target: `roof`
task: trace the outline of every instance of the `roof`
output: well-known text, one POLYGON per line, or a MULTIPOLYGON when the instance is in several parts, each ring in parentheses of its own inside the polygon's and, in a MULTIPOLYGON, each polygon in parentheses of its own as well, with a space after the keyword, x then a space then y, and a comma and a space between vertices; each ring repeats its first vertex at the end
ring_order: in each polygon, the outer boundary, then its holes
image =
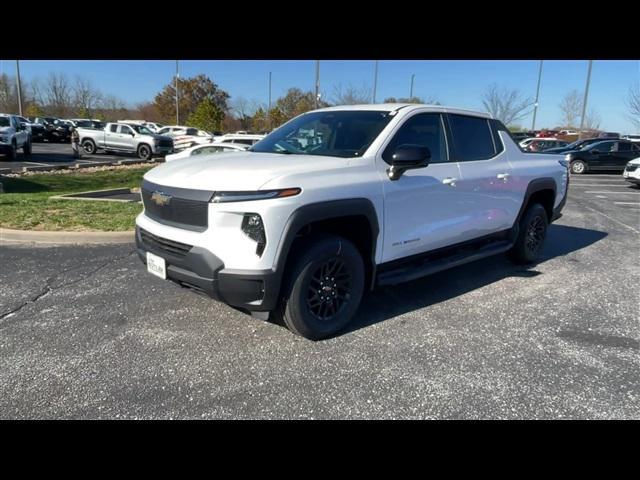
POLYGON ((406 108, 412 110, 426 108, 430 110, 451 113, 470 114, 487 118, 493 118, 489 113, 440 105, 423 104, 401 103, 384 103, 382 104, 369 104, 347 105, 335 106, 319 109, 313 111, 341 111, 358 110, 381 111, 393 111, 406 108))

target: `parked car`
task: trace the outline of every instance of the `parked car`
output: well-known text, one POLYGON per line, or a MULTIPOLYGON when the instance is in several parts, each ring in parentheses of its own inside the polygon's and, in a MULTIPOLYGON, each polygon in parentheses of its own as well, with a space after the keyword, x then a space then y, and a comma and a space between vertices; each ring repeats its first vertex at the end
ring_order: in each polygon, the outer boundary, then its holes
POLYGON ((215 141, 214 136, 207 132, 196 128, 183 126, 165 126, 156 133, 171 136, 174 140, 174 147, 176 151, 179 151, 193 146, 199 144, 211 143, 215 141))
POLYGON ((536 138, 527 144, 524 150, 532 152, 545 152, 553 148, 557 148, 566 147, 568 144, 568 142, 560 140, 554 139, 540 138, 536 138))
POLYGON ((19 121, 26 124, 30 132, 32 141, 43 141, 46 135, 46 131, 44 125, 37 123, 32 122, 28 119, 26 117, 18 116, 19 121))
POLYGON ((578 140, 563 147, 559 147, 553 148, 546 150, 546 153, 565 153, 576 150, 579 150, 588 146, 594 143, 600 142, 603 140, 599 138, 587 138, 589 139, 578 140))
POLYGON ((79 128, 80 144, 86 154, 92 154, 99 150, 121 152, 136 153, 138 157, 144 160, 150 159, 154 155, 165 155, 173 152, 173 139, 169 137, 155 134, 143 126, 133 124, 107 123, 105 129, 102 130, 79 128))
POLYGON ((574 130, 566 129, 568 130, 560 130, 557 135, 558 136, 568 136, 579 135, 579 132, 574 130))
POLYGON ((254 145, 265 137, 265 135, 238 133, 234 134, 226 134, 216 138, 215 140, 216 142, 227 143, 241 144, 249 146, 254 145))
POLYGON ((537 137, 529 137, 519 142, 518 144, 522 149, 526 149, 530 143, 538 139, 537 137))
POLYGON ((37 123, 43 125, 45 132, 45 140, 52 142, 64 142, 70 140, 70 132, 68 124, 62 123, 57 117, 27 117, 33 123, 37 123))
POLYGON ((106 123, 99 120, 78 119, 71 120, 76 128, 86 128, 102 130, 105 128, 106 123))
POLYGON ((575 174, 582 174, 592 170, 624 170, 627 163, 632 159, 640 155, 640 146, 631 142, 622 140, 605 140, 591 144, 584 148, 566 153, 565 159, 569 162, 571 172, 575 174))
POLYGON ((30 131, 27 124, 20 121, 19 117, 15 115, 0 113, 0 153, 6 155, 10 161, 16 160, 18 150, 22 149, 24 155, 30 155, 32 147, 30 131))
POLYGON ((141 187, 144 210, 136 219, 137 253, 149 272, 267 319, 270 312, 296 333, 310 339, 326 338, 346 326, 356 313, 365 289, 404 282, 506 251, 517 262, 532 262, 540 258, 549 223, 558 218, 566 200, 569 175, 566 162, 554 155, 524 153, 514 143, 504 125, 487 114, 430 105, 408 104, 384 104, 334 107, 308 112, 291 120, 245 152, 217 154, 215 162, 205 155, 163 164, 145 173, 141 187), (307 141, 301 149, 298 145, 312 130, 317 141, 307 141))
POLYGON ((598 136, 598 138, 615 138, 619 139, 620 138, 620 134, 615 132, 600 132, 598 136))
POLYGON ((535 136, 538 138, 549 138, 554 137, 560 132, 557 130, 542 130, 535 136))
POLYGON ((621 138, 627 140, 628 140, 632 142, 640 142, 640 134, 631 134, 629 135, 625 135, 621 138))
POLYGON ((628 162, 623 173, 623 176, 625 180, 635 185, 640 187, 640 156, 628 162))
POLYGON ((153 131, 157 132, 165 126, 161 124, 154 122, 145 122, 145 125, 153 131))
POLYGON ((209 154, 214 154, 226 152, 240 152, 248 150, 248 146, 239 144, 221 143, 217 143, 213 143, 197 145, 165 157, 165 161, 168 162, 179 159, 189 158, 193 156, 209 154))

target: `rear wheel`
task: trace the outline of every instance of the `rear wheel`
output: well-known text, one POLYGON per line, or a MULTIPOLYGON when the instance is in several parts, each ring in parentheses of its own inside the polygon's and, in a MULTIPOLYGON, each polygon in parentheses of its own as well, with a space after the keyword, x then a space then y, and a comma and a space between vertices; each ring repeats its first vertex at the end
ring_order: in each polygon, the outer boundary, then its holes
POLYGON ((92 140, 88 139, 87 139, 82 142, 82 147, 84 152, 88 154, 93 154, 95 153, 97 149, 95 144, 92 140))
POLYGON ((541 204, 535 203, 527 208, 519 224, 519 233, 513 247, 509 252, 509 256, 515 263, 524 264, 536 262, 540 257, 546 236, 548 224, 548 217, 545 209, 541 204))
POLYGON ((576 174, 582 174, 586 172, 587 171, 587 167, 585 163, 580 160, 576 160, 570 163, 570 165, 571 173, 576 174))
POLYGON ((339 331, 347 325, 357 310, 364 290, 364 265, 361 255, 353 244, 344 238, 332 235, 325 235, 305 242, 294 254, 299 256, 290 263, 290 274, 283 286, 284 296, 276 313, 292 332, 312 340, 323 339, 339 331))

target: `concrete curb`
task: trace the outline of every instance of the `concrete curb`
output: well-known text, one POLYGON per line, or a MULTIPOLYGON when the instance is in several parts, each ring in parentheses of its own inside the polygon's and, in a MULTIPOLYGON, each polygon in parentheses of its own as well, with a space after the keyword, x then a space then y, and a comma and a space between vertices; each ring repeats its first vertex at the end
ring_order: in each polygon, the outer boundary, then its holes
POLYGON ((0 228, 0 244, 5 243, 25 243, 48 244, 74 244, 78 245, 87 244, 118 244, 133 243, 135 240, 135 231, 113 232, 74 232, 52 231, 28 231, 0 228))

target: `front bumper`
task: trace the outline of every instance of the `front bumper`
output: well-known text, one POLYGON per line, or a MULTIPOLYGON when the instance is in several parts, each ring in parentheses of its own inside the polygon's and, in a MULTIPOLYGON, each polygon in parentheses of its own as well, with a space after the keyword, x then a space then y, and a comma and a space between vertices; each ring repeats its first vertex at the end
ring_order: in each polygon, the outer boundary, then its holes
POLYGON ((160 147, 156 146, 153 150, 153 154, 158 155, 166 155, 171 154, 175 151, 173 147, 160 147))
POLYGON ((146 266, 146 252, 148 251, 165 259, 167 278, 183 287, 189 288, 232 306, 249 311, 260 312, 266 312, 274 310, 277 304, 281 280, 278 274, 271 270, 237 270, 225 269, 223 262, 211 252, 203 248, 196 246, 191 247, 186 255, 176 255, 163 248, 160 243, 145 242, 142 237, 140 227, 136 226, 136 245, 138 256, 146 266))

